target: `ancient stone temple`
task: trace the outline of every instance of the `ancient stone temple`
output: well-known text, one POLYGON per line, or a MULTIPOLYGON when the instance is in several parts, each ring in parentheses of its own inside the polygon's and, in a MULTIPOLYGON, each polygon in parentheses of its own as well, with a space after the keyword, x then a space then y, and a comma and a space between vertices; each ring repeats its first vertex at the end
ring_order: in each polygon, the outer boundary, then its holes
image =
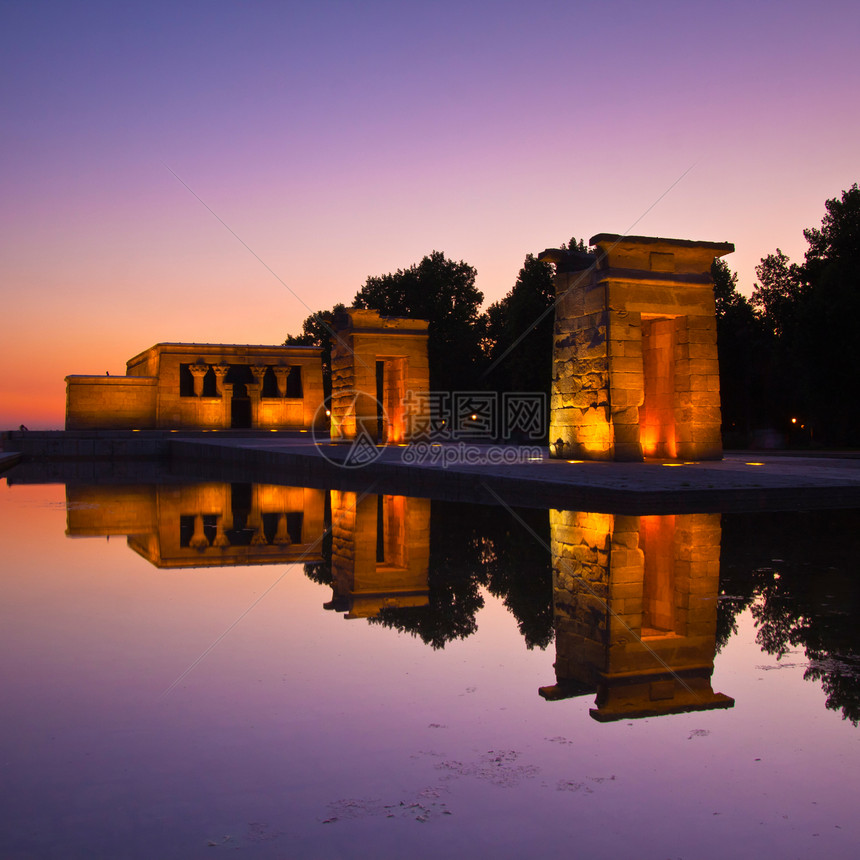
POLYGON ((540 694, 551 700, 596 693, 591 716, 600 722, 733 706, 734 699, 712 690, 711 681, 715 653, 721 528, 719 514, 691 514, 668 516, 627 516, 552 510, 550 515, 553 574, 553 604, 556 633, 556 685, 541 688, 540 694))
POLYGON ((429 541, 430 527, 430 500, 388 495, 367 495, 331 490, 332 539, 332 600, 324 606, 328 609, 344 612, 348 618, 374 617, 384 608, 425 606, 428 602, 429 541))
POLYGON ((566 459, 641 460, 645 457, 688 460, 721 459, 719 375, 713 283, 709 272, 714 259, 734 251, 733 244, 600 234, 589 240, 596 253, 548 249, 539 258, 556 264, 555 287, 557 295, 550 432, 550 457, 566 459))
POLYGON ((335 336, 332 343, 331 441, 353 440, 362 435, 378 443, 400 443, 408 441, 413 423, 409 414, 410 404, 429 390, 429 371, 427 345, 428 321, 380 316, 376 311, 361 309, 347 309, 335 323, 335 336))
POLYGON ((67 377, 66 429, 218 429, 308 430, 324 424, 321 348, 316 347, 161 343, 148 349, 128 361, 126 376, 92 376, 76 375, 67 377))

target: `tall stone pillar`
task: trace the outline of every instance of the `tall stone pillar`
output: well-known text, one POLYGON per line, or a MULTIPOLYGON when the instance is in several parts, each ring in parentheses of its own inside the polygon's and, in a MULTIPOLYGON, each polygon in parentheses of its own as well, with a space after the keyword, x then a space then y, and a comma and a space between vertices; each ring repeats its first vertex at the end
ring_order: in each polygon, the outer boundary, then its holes
POLYGON ((251 427, 255 428, 260 426, 260 416, 261 394, 262 385, 259 381, 254 383, 247 383, 245 385, 250 402, 251 410, 251 427))
POLYGON ((221 409, 221 427, 226 429, 231 427, 232 421, 232 403, 234 383, 230 383, 222 382, 221 387, 222 398, 221 409))
POLYGON ((550 457, 566 459, 641 460, 645 457, 692 459, 718 459, 722 458, 715 306, 710 268, 714 259, 735 250, 732 244, 603 234, 591 238, 594 254, 556 249, 545 251, 539 258, 556 264, 555 286, 557 295, 550 430, 550 457))

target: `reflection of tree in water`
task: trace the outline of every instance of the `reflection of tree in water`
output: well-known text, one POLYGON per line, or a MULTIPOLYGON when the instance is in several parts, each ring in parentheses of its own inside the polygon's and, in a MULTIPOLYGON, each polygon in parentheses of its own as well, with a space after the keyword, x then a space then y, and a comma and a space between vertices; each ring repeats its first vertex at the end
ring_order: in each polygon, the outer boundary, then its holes
POLYGON ((728 599, 721 599, 717 643, 723 645, 736 627, 736 616, 749 605, 757 627, 757 641, 765 652, 780 659, 792 649, 802 647, 809 663, 803 678, 820 682, 827 697, 827 709, 841 710, 843 717, 856 725, 860 722, 860 602, 858 560, 860 556, 860 535, 856 530, 857 513, 853 511, 818 512, 723 516, 721 590, 728 599))
POLYGON ((431 507, 429 586, 429 602, 426 607, 386 608, 370 622, 416 635, 433 648, 443 648, 447 642, 468 637, 477 630, 475 615, 485 604, 480 592, 482 586, 503 601, 513 615, 528 647, 545 648, 552 640, 552 577, 549 549, 549 524, 547 511, 527 510, 517 512, 545 542, 543 548, 516 519, 502 509, 481 506, 434 502, 431 507))
POLYGON ((553 597, 549 518, 547 511, 521 510, 517 514, 541 540, 542 545, 516 520, 508 514, 500 516, 499 511, 491 512, 488 518, 496 523, 497 530, 485 554, 485 564, 488 575, 487 589, 495 596, 501 598, 513 615, 529 649, 536 647, 544 650, 553 640, 553 597))

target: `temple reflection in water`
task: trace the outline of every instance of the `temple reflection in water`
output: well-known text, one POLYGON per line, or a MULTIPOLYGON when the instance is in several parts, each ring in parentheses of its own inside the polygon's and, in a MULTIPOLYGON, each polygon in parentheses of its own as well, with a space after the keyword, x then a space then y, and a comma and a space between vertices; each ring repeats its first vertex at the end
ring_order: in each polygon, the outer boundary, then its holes
POLYGON ((425 499, 331 491, 332 553, 324 553, 325 503, 330 491, 265 484, 235 483, 206 483, 190 485, 68 485, 67 490, 67 533, 70 537, 127 536, 128 546, 158 568, 188 568, 289 563, 330 564, 333 596, 324 608, 345 612, 348 618, 374 617, 384 608, 423 607, 428 601, 430 502, 425 499))
POLYGON ((428 575, 430 560, 430 500, 388 495, 362 495, 351 492, 331 491, 332 535, 331 569, 333 596, 325 608, 346 613, 348 618, 375 617, 385 608, 421 607, 428 604, 428 575))
POLYGON ((263 484, 213 482, 189 485, 141 485, 123 486, 69 485, 67 489, 67 535, 74 537, 125 535, 133 550, 159 568, 209 567, 322 561, 322 539, 324 528, 325 495, 323 490, 263 484))
MULTIPOLYGON (((721 530, 720 515, 631 516, 552 510, 549 515, 553 586, 552 603, 556 653, 556 683, 539 690, 549 700, 596 695, 592 718, 602 721, 731 707, 735 701, 711 688, 716 642, 721 530)), ((333 597, 322 606, 351 618, 381 618, 386 610, 402 610, 400 629, 415 633, 413 611, 430 611, 431 503, 428 499, 262 484, 213 482, 190 485, 68 485, 67 490, 67 534, 72 537, 124 535, 133 550, 159 568, 170 568, 302 563, 311 578, 331 585, 333 597)), ((465 546, 441 548, 442 556, 468 556, 465 546)), ((530 536, 527 554, 546 552, 530 536)), ((474 579, 482 576, 480 559, 472 558, 474 579)), ((534 576, 534 571, 518 569, 517 575, 534 576)), ((507 542, 515 538, 509 532, 498 538, 507 542)))
POLYGON ((556 640, 556 684, 539 690, 547 700, 596 693, 596 707, 589 712, 599 722, 732 706, 735 700, 711 689, 716 643, 721 527, 719 514, 697 514, 666 516, 626 516, 550 510, 556 640))

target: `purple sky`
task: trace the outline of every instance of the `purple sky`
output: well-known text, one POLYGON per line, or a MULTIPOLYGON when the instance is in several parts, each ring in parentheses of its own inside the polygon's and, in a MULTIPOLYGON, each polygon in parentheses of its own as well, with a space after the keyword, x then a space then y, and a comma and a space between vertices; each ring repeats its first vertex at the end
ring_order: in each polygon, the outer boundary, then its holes
POLYGON ((5 332, 0 345, 0 426, 62 427, 65 374, 123 372, 126 359, 158 341, 278 343, 310 313, 350 299, 368 276, 407 267, 435 248, 473 265, 488 303, 508 292, 527 253, 604 231, 734 242, 738 251, 726 259, 748 294, 758 260, 778 246, 798 261, 806 248, 801 229, 820 224, 825 202, 859 179, 860 7, 855 3, 546 2, 336 2, 64 3, 7 1, 0 5, 0 81, 3 155, 0 180, 0 284, 5 332), (272 275, 239 238, 290 288, 272 275))

